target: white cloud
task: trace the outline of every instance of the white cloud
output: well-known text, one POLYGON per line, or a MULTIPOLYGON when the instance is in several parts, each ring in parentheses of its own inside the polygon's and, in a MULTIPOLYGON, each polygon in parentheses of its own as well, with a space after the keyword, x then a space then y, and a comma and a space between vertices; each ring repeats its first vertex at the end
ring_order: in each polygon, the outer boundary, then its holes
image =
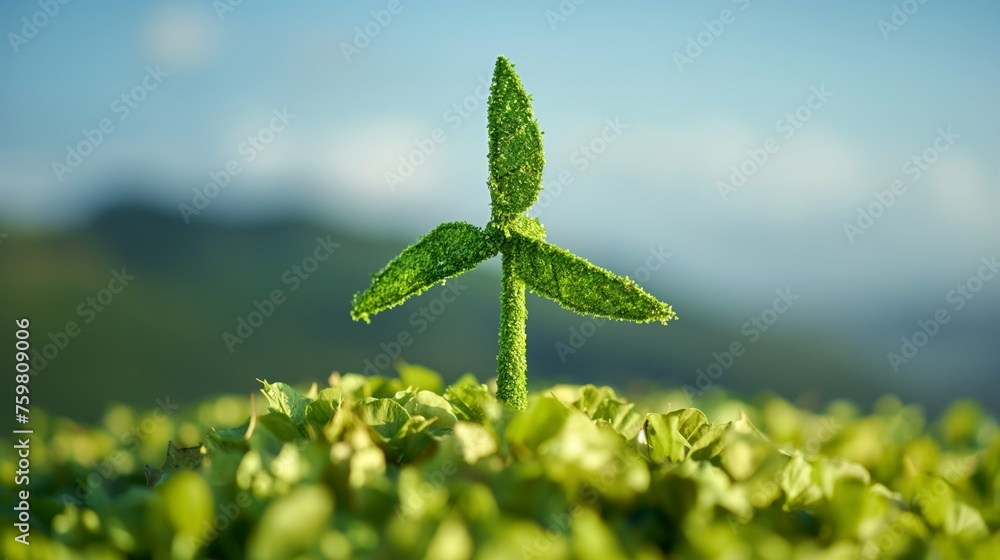
POLYGON ((209 12, 202 8, 187 4, 171 3, 158 7, 152 15, 146 31, 145 40, 148 51, 155 61, 166 65, 175 70, 196 65, 209 59, 214 53, 217 40, 217 33, 215 22, 211 21, 209 12))
POLYGON ((1000 206, 1000 194, 989 188, 983 171, 974 159, 961 152, 946 153, 928 172, 926 179, 927 188, 934 193, 930 198, 931 211, 943 213, 947 221, 955 225, 955 230, 959 230, 976 239, 1000 234, 1000 221, 997 217, 997 211, 1000 206))
MULTIPOLYGON (((839 213, 878 184, 871 175, 872 166, 844 140, 832 134, 821 131, 812 131, 793 138, 783 145, 751 180, 738 196, 760 203, 754 206, 764 206, 784 215, 793 215, 810 219, 818 214, 839 213)), ((739 203, 740 199, 734 196, 734 202, 739 203)))
POLYGON ((429 137, 433 126, 404 121, 383 119, 376 121, 371 121, 341 131, 327 143, 324 153, 316 155, 327 162, 327 170, 336 181, 336 187, 362 197, 381 197, 389 193, 408 195, 428 193, 444 185, 448 177, 448 156, 443 152, 441 144, 435 144, 429 137), (432 143, 435 149, 427 156, 415 145, 418 141, 429 147, 432 143), (391 187, 386 174, 393 174, 402 179, 391 187), (401 158, 416 163, 411 170, 401 162, 401 158))
POLYGON ((636 169, 647 169, 654 178, 695 180, 709 184, 728 174, 729 166, 743 157, 745 148, 754 144, 755 138, 747 127, 728 121, 720 120, 663 132, 649 128, 637 128, 622 139, 629 142, 631 157, 629 164, 636 169))
POLYGON ((758 158, 766 139, 773 135, 781 146, 774 154, 768 154, 765 164, 747 163, 748 168, 757 167, 745 184, 727 196, 727 204, 776 220, 791 220, 814 219, 817 214, 841 213, 880 183, 871 173, 872 165, 848 142, 835 133, 814 126, 785 141, 774 133, 752 134, 750 127, 729 120, 709 122, 660 135, 645 128, 643 138, 630 138, 630 146, 639 148, 630 151, 629 164, 633 170, 644 170, 648 179, 661 183, 681 181, 693 182, 711 194, 720 205, 724 203, 718 187, 719 182, 730 182, 734 166, 738 168, 749 157, 748 150, 758 151, 758 158))

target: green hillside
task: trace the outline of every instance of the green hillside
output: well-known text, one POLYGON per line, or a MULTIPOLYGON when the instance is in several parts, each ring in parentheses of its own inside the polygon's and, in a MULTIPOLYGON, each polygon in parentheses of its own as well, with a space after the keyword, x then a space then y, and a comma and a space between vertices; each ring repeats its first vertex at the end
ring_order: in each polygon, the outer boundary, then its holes
MULTIPOLYGON (((51 410, 77 418, 95 420, 103 411, 104 403, 78 397, 101 387, 101 398, 145 407, 164 397, 187 403, 219 391, 253 392, 253 377, 279 377, 292 381, 326 376, 332 371, 391 374, 395 358, 432 365, 450 380, 468 371, 495 372, 496 335, 499 318, 499 265, 494 261, 379 316, 368 326, 350 319, 351 296, 371 283, 368 275, 400 251, 407 241, 374 240, 304 222, 288 221, 239 225, 183 221, 146 208, 127 206, 106 211, 91 223, 73 230, 44 233, 13 231, 0 247, 0 314, 6 317, 30 316, 35 346, 43 351, 34 381, 39 402, 51 410), (135 278, 120 288, 122 270, 135 278), (280 289, 279 304, 266 303, 280 289), (327 259, 308 262, 317 253, 327 259)), ((672 302, 681 319, 666 328, 596 320, 566 312, 551 301, 528 296, 529 382, 542 385, 557 381, 610 383, 641 390, 644 384, 699 388, 699 371, 713 363, 741 333, 730 321, 713 321, 716 311, 693 289, 670 283, 671 273, 667 267, 659 272, 670 293, 651 281, 647 290, 672 302)), ((808 390, 812 402, 844 395, 868 404, 878 395, 899 390, 904 398, 919 399, 925 396, 848 366, 834 340, 812 340, 793 328, 774 328, 715 380, 702 375, 700 384, 752 393, 767 386, 793 399, 808 390)))

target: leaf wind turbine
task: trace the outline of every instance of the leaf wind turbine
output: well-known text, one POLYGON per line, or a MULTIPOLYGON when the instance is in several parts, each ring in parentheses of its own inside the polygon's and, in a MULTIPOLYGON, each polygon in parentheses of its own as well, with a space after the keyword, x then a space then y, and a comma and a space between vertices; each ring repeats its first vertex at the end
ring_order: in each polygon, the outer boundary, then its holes
POLYGON ((480 263, 500 253, 502 261, 502 271, 497 390, 497 398, 518 409, 523 409, 527 402, 526 373, 526 287, 578 313, 641 323, 655 321, 665 323, 677 317, 670 306, 649 295, 628 278, 618 276, 545 241, 545 230, 539 221, 524 214, 535 202, 539 194, 544 160, 540 130, 532 112, 530 98, 509 61, 502 56, 497 59, 488 102, 489 170, 488 185, 491 197, 491 221, 482 229, 464 222, 446 222, 420 238, 373 276, 373 283, 366 291, 353 295, 351 317, 368 322, 370 315, 398 305, 411 296, 420 294, 435 284, 468 271, 480 263))

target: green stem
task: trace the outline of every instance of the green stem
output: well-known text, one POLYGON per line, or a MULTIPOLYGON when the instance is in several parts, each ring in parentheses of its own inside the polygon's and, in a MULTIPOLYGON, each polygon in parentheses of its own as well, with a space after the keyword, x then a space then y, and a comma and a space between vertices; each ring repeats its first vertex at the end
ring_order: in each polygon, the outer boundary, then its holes
POLYGON ((526 371, 527 367, 526 354, 526 323, 527 311, 525 301, 525 284, 514 272, 509 256, 506 251, 502 253, 502 273, 500 317, 499 350, 497 361, 497 398, 518 410, 523 410, 527 403, 526 371))

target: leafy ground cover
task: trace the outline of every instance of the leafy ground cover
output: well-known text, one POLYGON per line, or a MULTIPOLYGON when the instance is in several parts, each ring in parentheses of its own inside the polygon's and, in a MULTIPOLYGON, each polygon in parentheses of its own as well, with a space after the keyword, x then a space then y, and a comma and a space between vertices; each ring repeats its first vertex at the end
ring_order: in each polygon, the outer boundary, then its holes
MULTIPOLYGON (((109 408, 100 427, 88 427, 33 411, 30 547, 17 543, 13 522, 3 524, 3 552, 7 558, 426 558, 435 560, 565 558, 612 560, 622 558, 1000 558, 1000 426, 972 402, 957 402, 931 424, 918 408, 886 396, 867 414, 848 402, 833 402, 817 413, 803 410, 775 396, 744 402, 717 393, 690 409, 682 392, 651 391, 627 400, 608 387, 562 385, 533 393, 524 412, 499 404, 492 389, 469 375, 446 387, 429 369, 402 364, 399 378, 333 374, 327 383, 297 389, 282 383, 261 382, 268 409, 256 414, 249 398, 226 395, 175 410, 169 401, 147 414, 121 405, 109 408)), ((18 468, 12 442, 4 441, 0 470, 7 485, 18 468)), ((4 486, 3 511, 12 512, 17 502, 9 486, 4 486)))

